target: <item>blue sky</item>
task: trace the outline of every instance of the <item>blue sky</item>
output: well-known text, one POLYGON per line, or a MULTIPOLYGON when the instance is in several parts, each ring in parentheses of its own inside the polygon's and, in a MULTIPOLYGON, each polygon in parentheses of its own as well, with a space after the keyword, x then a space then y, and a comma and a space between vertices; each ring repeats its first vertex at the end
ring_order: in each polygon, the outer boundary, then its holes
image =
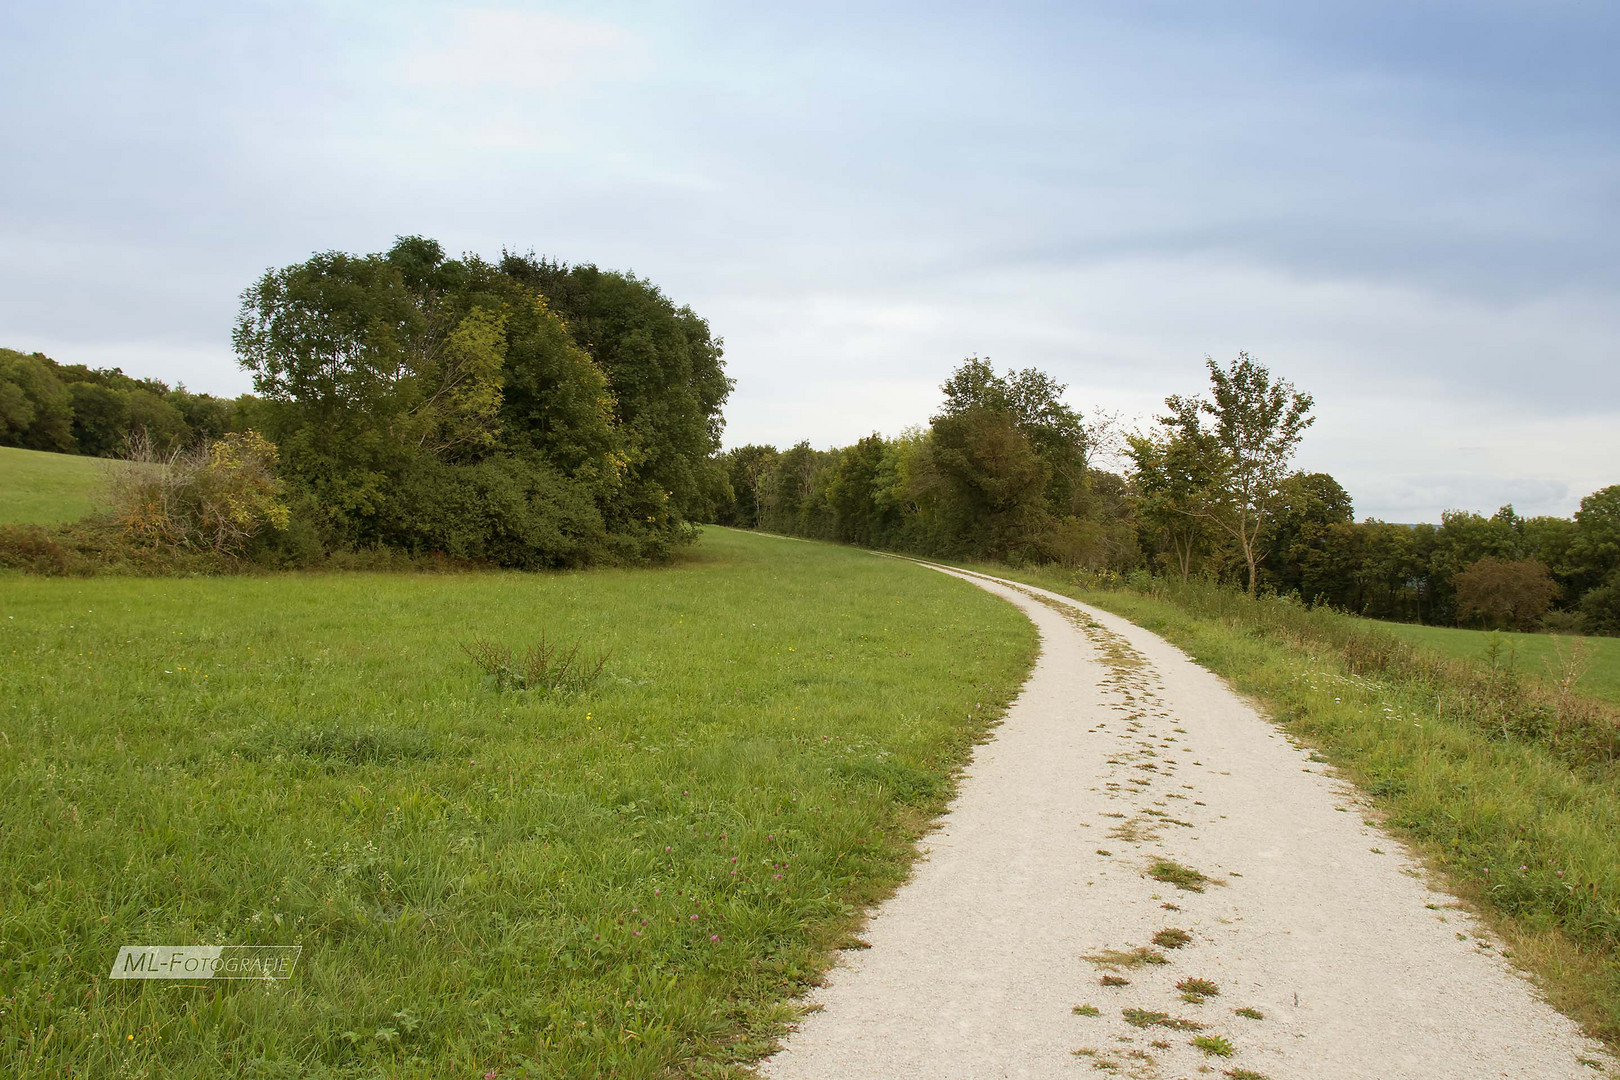
POLYGON ((430 234, 452 250, 497 255, 503 246, 642 273, 711 320, 739 385, 727 409, 727 442, 837 443, 927 420, 947 370, 968 353, 1047 370, 1069 383, 1072 404, 1145 419, 1166 394, 1202 389, 1202 358, 1247 351, 1316 396, 1319 412, 1300 464, 1337 475, 1364 516, 1433 521, 1446 508, 1568 514, 1583 493, 1620 480, 1620 194, 1620 6, 1578 3, 1360 3, 831 4, 533 5, 9 5, 0 15, 0 111, 8 154, 0 176, 0 343, 230 394, 248 388, 228 345, 239 292, 261 272, 322 249, 381 250, 399 233, 430 234))

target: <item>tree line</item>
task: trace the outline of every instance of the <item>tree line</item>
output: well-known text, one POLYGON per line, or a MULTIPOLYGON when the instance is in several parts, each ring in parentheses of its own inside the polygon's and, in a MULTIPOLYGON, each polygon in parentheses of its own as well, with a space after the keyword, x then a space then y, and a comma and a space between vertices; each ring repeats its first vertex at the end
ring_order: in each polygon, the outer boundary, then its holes
POLYGON ((1105 418, 1087 422, 1061 398, 1067 387, 1035 369, 997 373, 987 360, 969 357, 944 382, 942 407, 927 423, 890 438, 874 434, 844 448, 740 446, 718 456, 724 482, 713 519, 724 524, 948 558, 1040 562, 1113 575, 1154 574, 1215 579, 1257 593, 1283 595, 1381 619, 1620 633, 1620 484, 1588 495, 1573 518, 1522 517, 1506 506, 1490 517, 1449 510, 1438 525, 1356 521, 1350 495, 1331 475, 1292 469, 1293 455, 1312 421, 1313 399, 1241 353, 1231 364, 1207 363, 1209 382, 1205 395, 1172 395, 1148 430, 1119 435, 1105 418))
POLYGON ((118 368, 102 369, 60 364, 46 355, 0 348, 0 445, 44 451, 103 457, 124 456, 133 442, 146 441, 163 454, 248 427, 251 397, 232 399, 188 392, 183 385, 171 386, 159 380, 134 378, 118 368))
POLYGON ((249 506, 254 520, 230 532, 231 553, 275 565, 310 565, 330 553, 378 550, 521 568, 658 560, 695 535, 694 519, 711 515, 723 405, 733 385, 723 369, 722 344, 703 319, 636 276, 505 252, 494 262, 472 254, 453 260, 432 240, 412 235, 373 255, 327 252, 265 274, 244 292, 232 342, 240 362, 253 376, 254 394, 187 412, 197 397, 115 372, 86 372, 11 353, 0 373, 20 372, 30 408, 15 444, 86 453, 118 453, 136 432, 168 468, 120 486, 111 519, 128 537, 215 537, 228 534, 201 522, 154 520, 169 514, 227 516, 249 506), (77 410, 104 391, 124 395, 125 410, 91 440, 77 410))

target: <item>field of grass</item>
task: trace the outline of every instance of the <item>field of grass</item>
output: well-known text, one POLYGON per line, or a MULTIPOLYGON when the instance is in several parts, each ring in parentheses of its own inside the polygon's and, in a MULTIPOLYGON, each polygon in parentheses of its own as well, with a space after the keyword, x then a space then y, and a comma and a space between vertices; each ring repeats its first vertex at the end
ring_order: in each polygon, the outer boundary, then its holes
POLYGON ((0 1076, 79 1077, 720 1077, 761 1053, 867 905, 904 880, 915 838, 949 793, 950 778, 1023 680, 1036 650, 1034 630, 1015 609, 959 580, 852 550, 711 529, 673 568, 563 574, 289 575, 203 579, 0 579, 0 1076), (120 945, 302 944, 291 981, 183 984, 106 979, 120 945), (480 635, 521 647, 542 635, 613 651, 596 688, 558 699, 491 689, 458 645, 480 635))
POLYGON ((104 470, 117 465, 105 459, 4 447, 0 447, 0 525, 13 524, 51 525, 77 520, 93 510, 95 494, 103 482, 104 470))
POLYGON ((1282 601, 1258 600, 1212 588, 1164 586, 1157 593, 1090 587, 1059 571, 981 570, 1043 586, 1114 612, 1162 635, 1261 704, 1280 726, 1307 744, 1368 795, 1378 818, 1399 834, 1440 874, 1447 886, 1495 929, 1499 949, 1534 977, 1551 1002, 1613 1048, 1620 1046, 1620 760, 1597 758, 1571 765, 1556 743, 1497 729, 1477 713, 1493 705, 1458 674, 1457 685, 1355 673, 1342 642, 1357 633, 1382 634, 1384 625, 1282 601))
POLYGON ((1556 651, 1561 646, 1567 653, 1575 641, 1584 641, 1588 666, 1584 676, 1574 685, 1578 691, 1620 704, 1620 638, 1596 636, 1581 638, 1535 633, 1484 631, 1394 623, 1376 624, 1415 644, 1447 655, 1470 660, 1484 660, 1494 645, 1499 651, 1499 662, 1509 664, 1524 675, 1546 679, 1563 669, 1556 651))

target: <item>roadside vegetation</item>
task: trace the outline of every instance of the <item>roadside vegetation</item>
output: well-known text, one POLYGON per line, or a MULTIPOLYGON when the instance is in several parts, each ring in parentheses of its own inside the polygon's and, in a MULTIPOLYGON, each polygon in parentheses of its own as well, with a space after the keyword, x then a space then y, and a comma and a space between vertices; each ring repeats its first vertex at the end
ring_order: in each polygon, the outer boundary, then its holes
POLYGON ((983 571, 1034 584, 1114 612, 1164 636, 1261 703, 1279 725, 1318 752, 1368 796, 1376 817, 1405 838, 1464 902, 1484 915, 1502 952, 1534 976, 1554 1004, 1612 1047, 1620 1046, 1620 800, 1620 707, 1509 662, 1504 649, 1482 659, 1449 657, 1404 640, 1395 628, 1282 598, 1256 598, 1206 582, 1138 578, 1135 583, 1053 569, 978 566, 983 571))
POLYGON ((1505 631, 1488 631, 1394 623, 1379 623, 1401 639, 1445 655, 1511 669, 1522 678, 1557 683, 1570 676, 1575 676, 1574 688, 1581 693, 1603 699, 1620 706, 1620 638, 1600 636, 1578 638, 1567 635, 1505 631))
POLYGON ((917 836, 946 800, 954 775, 1028 673, 1035 633, 1015 609, 958 580, 859 552, 711 529, 669 567, 550 574, 301 574, 172 580, 4 578, 0 603, 0 1072, 7 1076, 609 1077, 721 1076, 764 1050, 869 905, 904 880, 917 836), (121 944, 303 944, 291 982, 199 985, 106 981, 121 944), (461 646, 578 649, 595 671, 580 684, 523 688, 490 680, 461 646))

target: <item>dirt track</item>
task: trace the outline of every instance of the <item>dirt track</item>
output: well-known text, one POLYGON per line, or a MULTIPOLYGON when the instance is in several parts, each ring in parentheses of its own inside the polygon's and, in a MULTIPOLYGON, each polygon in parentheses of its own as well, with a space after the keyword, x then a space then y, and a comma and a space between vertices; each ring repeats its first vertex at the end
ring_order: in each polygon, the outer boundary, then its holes
POLYGON ((979 748, 941 829, 929 837, 915 877, 876 914, 865 935, 871 949, 851 952, 810 1001, 819 1006, 762 1072, 775 1080, 1117 1076, 1163 1078, 1261 1074, 1272 1080, 1506 1078, 1593 1078, 1610 1075, 1611 1059, 1535 995, 1451 898, 1430 889, 1398 843, 1365 821, 1360 801, 1216 678, 1154 635, 1112 615, 1025 586, 958 574, 1020 606, 1042 632, 1042 658, 992 741, 979 748), (1206 874, 1199 892, 1148 876, 1158 859, 1206 874), (1219 993, 1191 1003, 1176 984, 1193 977, 1213 982, 1219 993), (1215 1035, 1231 1043, 1232 1057, 1210 1056, 1192 1042, 1215 1035), (1169 928, 1188 933, 1182 947, 1154 945, 1153 936, 1169 928), (1140 946, 1152 950, 1146 963, 1128 958, 1140 946))

